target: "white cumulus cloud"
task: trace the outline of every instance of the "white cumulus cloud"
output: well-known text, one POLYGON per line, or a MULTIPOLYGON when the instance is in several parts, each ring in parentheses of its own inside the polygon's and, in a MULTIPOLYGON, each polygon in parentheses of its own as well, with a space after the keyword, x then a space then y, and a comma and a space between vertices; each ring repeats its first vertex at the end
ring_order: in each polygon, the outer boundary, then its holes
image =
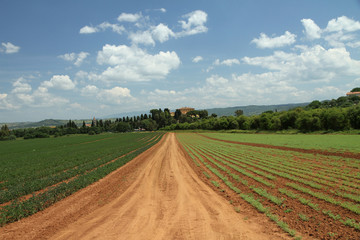
POLYGON ((344 31, 351 32, 360 30, 360 22, 358 21, 353 20, 345 16, 341 16, 336 19, 333 19, 329 21, 327 26, 325 30, 331 32, 340 31, 344 31))
POLYGON ((214 63, 214 65, 222 65, 231 66, 235 64, 240 64, 240 61, 237 59, 228 59, 221 61, 218 59, 216 59, 214 63))
POLYGON ((93 33, 98 32, 98 29, 95 27, 89 26, 85 26, 81 28, 79 32, 81 34, 89 34, 93 33))
POLYGON ((349 52, 344 48, 334 48, 326 49, 319 45, 312 46, 314 47, 300 46, 297 47, 300 52, 299 54, 295 53, 288 53, 281 51, 277 51, 272 55, 264 57, 245 57, 242 59, 244 63, 251 65, 257 66, 277 72, 292 81, 321 81, 328 82, 333 79, 345 76, 360 76, 360 61, 352 59, 349 52))
POLYGON ((311 19, 302 19, 301 21, 305 29, 304 32, 308 39, 312 40, 317 39, 319 39, 321 36, 321 30, 319 26, 311 19))
POLYGON ((273 37, 275 38, 268 37, 265 33, 261 33, 259 38, 254 38, 251 42, 256 44, 258 48, 276 48, 283 47, 288 45, 292 45, 296 40, 296 35, 291 33, 288 31, 287 31, 284 33, 285 34, 278 37, 273 37))
POLYGON ((85 52, 84 52, 77 53, 67 53, 59 56, 59 58, 60 58, 66 61, 73 62, 75 66, 80 66, 85 59, 86 59, 89 54, 90 53, 85 52))
POLYGON ((137 31, 139 32, 129 34, 129 38, 133 44, 137 45, 139 44, 150 45, 155 46, 155 42, 152 35, 150 31, 137 31))
POLYGON ((197 63, 203 60, 203 57, 201 56, 197 56, 193 58, 192 61, 192 62, 197 63))
POLYGON ((128 88, 116 87, 109 89, 103 89, 97 94, 97 98, 101 101, 111 104, 120 104, 125 102, 130 99, 132 99, 132 97, 128 88))
POLYGON ((51 81, 44 81, 41 85, 41 87, 48 89, 49 88, 54 88, 64 90, 70 90, 75 88, 75 85, 68 75, 55 75, 49 80, 51 81))
POLYGON ((5 43, 4 42, 1 44, 3 48, 0 48, 0 52, 5 52, 7 54, 11 54, 19 52, 20 48, 19 46, 15 46, 15 45, 9 42, 5 43))
POLYGON ((186 20, 180 20, 179 23, 181 24, 183 31, 176 34, 180 37, 182 36, 193 35, 206 32, 208 31, 208 28, 204 25, 207 21, 207 13, 201 10, 197 10, 192 12, 191 12, 183 16, 186 20))
POLYGON ((148 81, 154 79, 163 79, 168 75, 170 71, 177 68, 180 64, 180 60, 175 51, 170 52, 170 51, 165 52, 161 51, 157 54, 153 55, 147 53, 146 51, 135 46, 118 45, 118 46, 106 44, 101 51, 98 52, 97 61, 100 65, 110 65, 98 78, 105 81, 148 81))
POLYGON ((165 25, 161 23, 154 27, 152 28, 151 33, 154 39, 162 43, 169 40, 170 37, 174 37, 175 36, 174 32, 165 25))
POLYGON ((140 13, 133 14, 129 13, 122 13, 122 14, 118 16, 117 20, 120 22, 135 22, 139 20, 142 16, 142 14, 140 13))
POLYGON ((20 78, 16 81, 13 83, 13 87, 14 87, 12 91, 12 93, 26 93, 31 92, 32 88, 31 85, 25 82, 24 78, 20 77, 22 78, 20 78))

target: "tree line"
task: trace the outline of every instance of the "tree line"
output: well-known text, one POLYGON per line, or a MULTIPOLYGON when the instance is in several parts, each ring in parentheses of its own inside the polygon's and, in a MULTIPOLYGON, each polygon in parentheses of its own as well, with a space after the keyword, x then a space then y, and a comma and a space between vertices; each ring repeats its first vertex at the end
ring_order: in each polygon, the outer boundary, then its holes
POLYGON ((275 111, 267 111, 259 115, 249 116, 242 115, 242 111, 235 111, 234 116, 224 116, 219 118, 212 116, 201 119, 197 119, 191 118, 184 122, 179 122, 165 127, 164 130, 187 130, 192 129, 215 130, 229 130, 233 129, 248 130, 268 130, 273 131, 294 129, 302 132, 325 131, 340 131, 354 129, 360 129, 360 97, 355 96, 349 97, 342 97, 328 101, 314 101, 305 107, 300 107, 286 111, 279 112, 275 111))
POLYGON ((163 109, 151 109, 148 114, 142 114, 139 116, 117 118, 114 120, 93 120, 91 126, 87 126, 84 120, 81 126, 77 126, 74 121, 70 120, 64 125, 55 127, 43 127, 11 130, 5 125, 2 126, 0 132, 0 140, 13 140, 20 136, 25 139, 38 138, 46 138, 52 136, 57 137, 72 134, 98 134, 104 132, 125 132, 137 130, 144 130, 148 131, 163 130, 169 131, 174 130, 189 130, 193 129, 214 130, 229 130, 233 129, 248 130, 266 130, 273 131, 294 129, 302 132, 325 131, 340 131, 352 129, 360 129, 360 97, 356 96, 349 96, 320 102, 316 100, 304 107, 300 107, 286 111, 279 112, 275 111, 267 111, 259 115, 249 116, 243 116, 243 110, 239 109, 234 112, 234 116, 227 116, 219 117, 215 114, 209 116, 207 110, 194 110, 183 114, 178 108, 173 116, 168 108, 163 109))

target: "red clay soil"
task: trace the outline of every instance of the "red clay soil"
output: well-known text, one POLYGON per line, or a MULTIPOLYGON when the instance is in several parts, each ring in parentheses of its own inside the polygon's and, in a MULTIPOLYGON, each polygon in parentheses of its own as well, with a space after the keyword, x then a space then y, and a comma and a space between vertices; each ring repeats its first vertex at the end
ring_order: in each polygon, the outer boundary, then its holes
POLYGON ((309 149, 295 148, 291 147, 279 146, 264 144, 256 143, 242 142, 226 140, 210 137, 202 134, 198 134, 205 138, 224 142, 237 144, 250 146, 267 148, 283 150, 288 151, 292 151, 304 153, 314 154, 318 154, 328 156, 335 156, 347 158, 360 159, 360 153, 348 152, 335 152, 317 149, 309 149))
POLYGON ((187 156, 179 145, 174 134, 165 134, 160 142, 122 167, 90 186, 55 204, 49 208, 32 216, 0 228, 0 239, 161 239, 290 239, 284 234, 273 231, 275 225, 265 219, 258 222, 246 220, 247 216, 236 212, 227 200, 219 195, 199 178, 189 163, 187 156))

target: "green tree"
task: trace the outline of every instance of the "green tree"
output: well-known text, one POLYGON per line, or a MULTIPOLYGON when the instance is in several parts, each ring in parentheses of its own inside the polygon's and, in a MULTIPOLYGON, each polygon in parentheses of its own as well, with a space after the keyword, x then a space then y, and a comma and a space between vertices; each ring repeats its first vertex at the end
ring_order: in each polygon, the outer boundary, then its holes
POLYGON ((130 124, 127 122, 118 122, 116 126, 116 131, 121 132, 126 132, 131 130, 130 124))
POLYGON ((235 111, 235 116, 239 116, 243 115, 243 110, 239 109, 235 111))
POLYGON ((360 92, 360 87, 355 87, 357 88, 354 88, 350 91, 353 92, 360 92))
POLYGON ((0 139, 4 139, 10 136, 10 131, 7 125, 6 124, 2 126, 0 132, 0 139))
POLYGON ((176 120, 179 120, 182 114, 180 110, 178 109, 176 109, 174 117, 176 120))

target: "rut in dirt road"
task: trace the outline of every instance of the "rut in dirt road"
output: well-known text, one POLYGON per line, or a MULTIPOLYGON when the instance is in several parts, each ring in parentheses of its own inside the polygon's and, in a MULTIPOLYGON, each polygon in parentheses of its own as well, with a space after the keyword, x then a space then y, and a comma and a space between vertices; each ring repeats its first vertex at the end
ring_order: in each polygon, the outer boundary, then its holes
POLYGON ((179 147, 174 134, 167 134, 164 141, 153 154, 146 159, 147 164, 130 187, 118 198, 101 208, 82 218, 56 235, 51 239, 156 239, 267 239, 267 236, 257 232, 257 226, 246 223, 231 207, 227 202, 200 180, 188 164, 183 153, 179 147))

